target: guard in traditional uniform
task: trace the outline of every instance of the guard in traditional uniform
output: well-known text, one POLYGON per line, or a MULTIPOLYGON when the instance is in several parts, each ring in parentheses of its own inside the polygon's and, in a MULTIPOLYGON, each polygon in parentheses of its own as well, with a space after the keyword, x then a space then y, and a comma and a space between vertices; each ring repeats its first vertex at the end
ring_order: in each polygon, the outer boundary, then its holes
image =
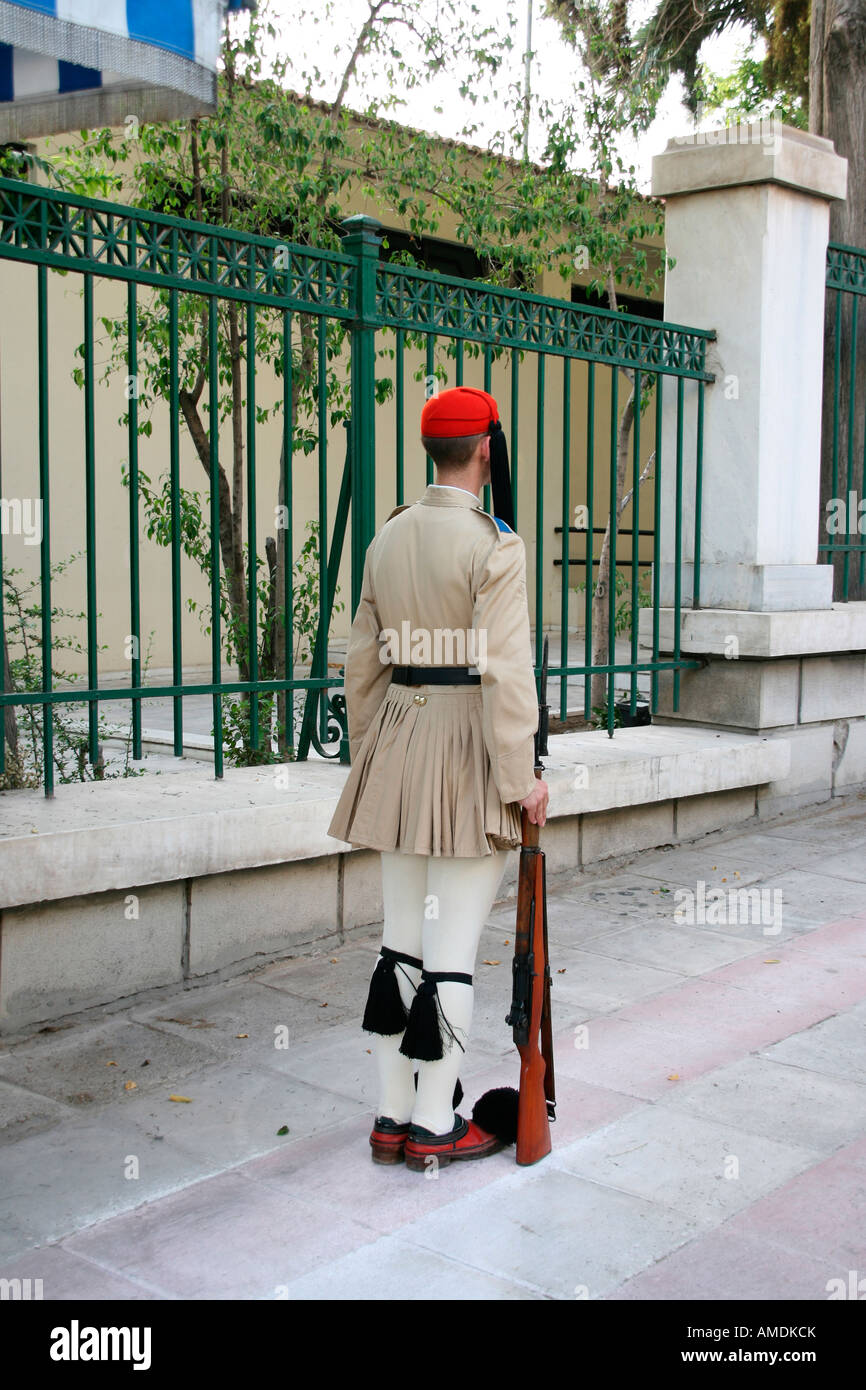
POLYGON ((520 846, 522 805, 534 823, 545 824, 548 790, 533 772, 538 706, 531 654, 524 543, 515 532, 507 454, 495 399, 483 390, 458 386, 428 399, 421 416, 421 442, 437 467, 437 479, 416 503, 394 510, 367 549, 360 601, 353 622, 344 669, 351 768, 328 832, 340 841, 381 851, 384 912, 383 944, 370 986, 362 1027, 375 1036, 380 1090, 371 1141, 373 1161, 424 1168, 484 1156, 502 1147, 502 1141, 454 1112, 462 1093, 458 1076, 472 1021, 474 968, 480 937, 501 880, 508 850, 520 846), (495 517, 483 510, 478 495, 488 481, 492 487, 495 517))

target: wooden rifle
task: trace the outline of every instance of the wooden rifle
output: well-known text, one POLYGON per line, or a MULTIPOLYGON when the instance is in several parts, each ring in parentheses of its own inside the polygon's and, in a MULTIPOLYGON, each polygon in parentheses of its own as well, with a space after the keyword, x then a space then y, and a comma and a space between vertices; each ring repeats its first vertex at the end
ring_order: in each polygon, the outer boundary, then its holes
MULTIPOLYGON (((548 952, 545 856, 539 845, 539 826, 530 822, 526 808, 521 809, 522 842, 519 867, 512 1005, 506 1021, 511 1027, 521 1060, 517 1126, 516 1160, 519 1165, 531 1165, 551 1152, 550 1121, 555 1119, 555 1087, 550 1000, 551 981, 548 952)), ((546 700, 549 640, 545 637, 541 672, 538 728, 535 735, 535 776, 540 778, 544 768, 540 758, 547 755, 549 709, 546 700)))

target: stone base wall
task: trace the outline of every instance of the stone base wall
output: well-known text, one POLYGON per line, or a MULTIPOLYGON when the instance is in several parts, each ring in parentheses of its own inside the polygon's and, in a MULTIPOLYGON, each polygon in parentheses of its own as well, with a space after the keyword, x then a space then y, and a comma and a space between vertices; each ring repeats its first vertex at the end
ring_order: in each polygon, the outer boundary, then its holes
MULTIPOLYGON (((266 961, 344 943, 356 931, 382 921, 379 854, 359 849, 317 858, 97 893, 7 909, 0 915, 0 1034, 14 1034, 96 1006, 114 1003, 168 986, 225 978, 266 961)), ((563 816, 549 821, 542 835, 551 880, 577 881, 611 861, 757 819, 757 788, 737 789, 602 812, 563 816)), ((516 893, 518 851, 512 851, 498 899, 513 899, 516 893)))
POLYGON ((735 730, 768 739, 785 739, 791 750, 790 773, 762 787, 758 797, 758 813, 762 818, 832 798, 866 782, 866 652, 828 657, 816 655, 777 659, 728 661, 712 655, 703 669, 681 673, 679 711, 674 714, 671 680, 660 683, 660 699, 655 724, 675 726, 682 722, 693 728, 699 722, 727 731, 735 730))
MULTIPOLYGON (((94 1007, 107 1006, 168 987, 228 977, 261 962, 339 945, 382 919, 379 855, 331 840, 326 831, 348 770, 313 762, 272 768, 234 769, 220 783, 200 769, 181 769, 167 778, 59 788, 53 801, 32 792, 0 794, 0 1034, 12 1035, 94 1007)), ((795 798, 805 803, 865 787, 863 722, 829 718, 824 722, 754 735, 673 724, 619 730, 611 740, 603 732, 552 736, 544 774, 552 792, 549 817, 542 836, 550 876, 570 884, 651 849, 697 839, 787 809, 795 798)), ((518 852, 513 851, 502 882, 500 900, 516 894, 518 852)), ((701 692, 684 680, 684 702, 688 708, 701 692)))

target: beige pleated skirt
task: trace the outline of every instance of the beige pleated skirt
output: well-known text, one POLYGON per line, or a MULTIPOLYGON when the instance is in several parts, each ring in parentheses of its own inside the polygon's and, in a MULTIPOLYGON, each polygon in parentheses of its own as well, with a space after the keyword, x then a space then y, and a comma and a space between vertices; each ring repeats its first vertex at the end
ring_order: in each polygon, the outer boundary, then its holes
POLYGON ((409 687, 391 684, 362 741, 327 833, 354 846, 434 856, 479 857, 521 844, 521 815, 519 803, 503 803, 499 796, 482 732, 482 697, 479 685, 409 687), (422 705, 415 696, 427 697, 422 705))

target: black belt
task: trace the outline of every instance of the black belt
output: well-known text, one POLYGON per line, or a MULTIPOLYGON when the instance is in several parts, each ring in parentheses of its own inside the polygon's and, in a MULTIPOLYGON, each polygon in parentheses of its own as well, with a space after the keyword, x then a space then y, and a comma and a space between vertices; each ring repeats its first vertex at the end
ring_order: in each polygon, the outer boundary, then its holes
POLYGON ((392 683, 408 686, 423 685, 468 684, 481 684, 481 676, 470 672, 469 668, 456 666, 420 667, 395 665, 392 669, 392 683))

